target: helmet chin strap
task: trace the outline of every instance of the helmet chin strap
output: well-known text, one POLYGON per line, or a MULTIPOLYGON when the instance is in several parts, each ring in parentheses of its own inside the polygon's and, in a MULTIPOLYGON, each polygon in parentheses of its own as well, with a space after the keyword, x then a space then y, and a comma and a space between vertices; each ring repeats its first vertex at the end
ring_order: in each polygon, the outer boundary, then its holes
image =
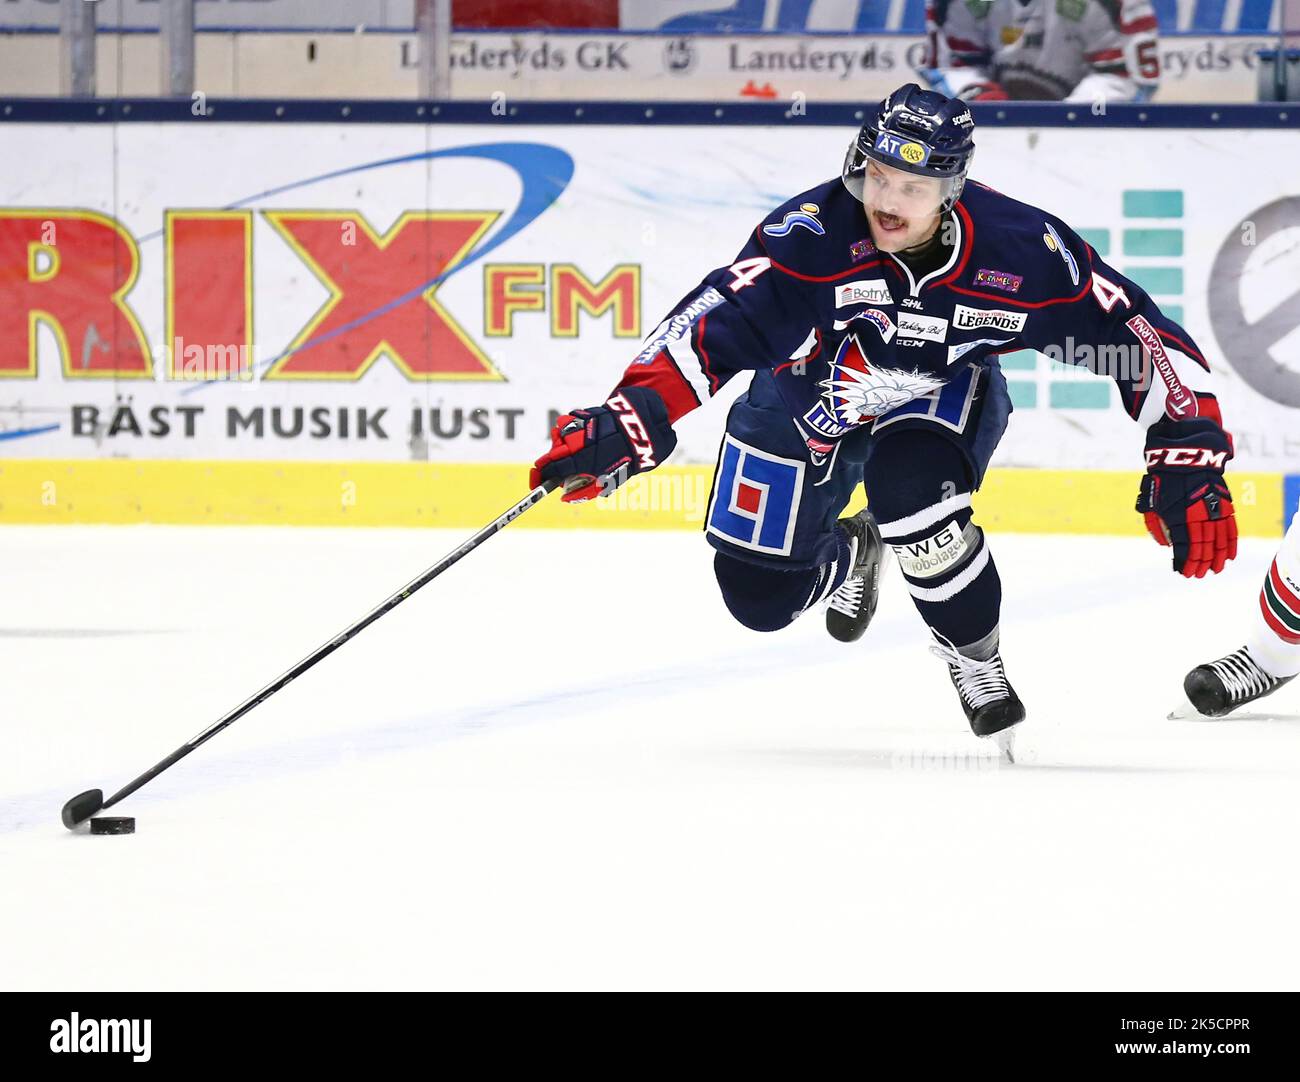
POLYGON ((894 253, 896 255, 905 257, 911 260, 925 256, 944 247, 941 240, 936 240, 940 233, 943 222, 948 212, 941 212, 936 216, 933 229, 928 232, 924 238, 915 244, 894 253))
POLYGON ((903 252, 919 254, 921 250, 931 246, 942 225, 947 212, 940 212, 935 218, 933 228, 928 232, 924 238, 908 248, 902 250, 903 252))

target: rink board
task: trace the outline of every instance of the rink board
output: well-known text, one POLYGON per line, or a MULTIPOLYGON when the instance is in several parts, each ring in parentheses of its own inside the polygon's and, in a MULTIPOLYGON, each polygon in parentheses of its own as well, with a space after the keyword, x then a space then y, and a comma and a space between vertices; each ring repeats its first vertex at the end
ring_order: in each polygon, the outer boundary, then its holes
MULTIPOLYGON (((14 461, 0 462, 0 524, 128 524, 132 523, 477 528, 496 517, 526 492, 527 465, 485 464, 108 461, 14 461)), ((1134 535, 1145 533, 1141 518, 1133 510, 1140 475, 1134 472, 994 469, 975 498, 978 520, 997 531, 1134 535)), ((553 497, 531 509, 515 528, 702 529, 714 470, 703 466, 668 466, 634 479, 609 498, 570 506, 553 497)), ((1299 477, 1274 474, 1230 473, 1241 533, 1256 536, 1279 536, 1294 508, 1299 477)), ((850 506, 862 505, 861 493, 850 506)))
MULTIPOLYGON (((242 523, 476 526, 516 500, 556 413, 601 401, 666 312, 709 270, 728 263, 771 207, 834 174, 852 132, 850 116, 762 123, 644 122, 673 113, 674 103, 650 103, 620 123, 555 121, 476 123, 158 121, 0 124, 10 163, 0 181, 0 268, 10 312, 0 324, 0 522, 242 523)), ((1204 349, 1237 451, 1231 474, 1247 532, 1281 531, 1283 475, 1300 473, 1296 410, 1300 405, 1300 246, 1295 243, 1300 142, 1295 129, 1187 127, 1186 115, 1152 106, 1148 127, 1041 124, 1019 128, 978 109, 975 178, 1064 215, 1103 258, 1140 282, 1204 349)), ((1143 441, 1111 381, 1025 350, 1000 358, 1015 409, 981 504, 985 522, 1013 530, 1130 533, 1143 441)), ((679 423, 679 465, 595 508, 539 507, 529 525, 699 526, 728 400, 743 378, 679 423)), ((219 115, 251 109, 247 103, 220 103, 219 115)), ((1071 339, 1061 353, 1086 362, 1071 339)))

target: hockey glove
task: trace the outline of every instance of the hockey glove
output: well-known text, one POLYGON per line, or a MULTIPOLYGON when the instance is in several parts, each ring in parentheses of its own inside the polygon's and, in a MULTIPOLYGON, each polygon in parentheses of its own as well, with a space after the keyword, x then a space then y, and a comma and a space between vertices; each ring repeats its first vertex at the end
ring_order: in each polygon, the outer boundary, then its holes
POLYGON ((1173 569, 1186 577, 1203 577, 1208 570, 1217 574, 1237 553, 1237 528, 1230 493, 1222 475, 1227 461, 1233 457, 1231 438, 1215 421, 1204 417, 1178 421, 1163 417, 1149 429, 1146 444, 1147 475, 1143 478, 1136 509, 1144 515, 1147 528, 1158 543, 1173 546, 1173 569))
POLYGON ((992 80, 987 80, 973 83, 963 88, 957 97, 966 102, 976 101, 980 102, 1003 101, 1011 100, 1009 94, 1001 84, 992 80))
POLYGON ((646 387, 619 388, 604 405, 561 415, 551 433, 552 447, 534 463, 529 482, 534 489, 545 480, 557 479, 565 481, 564 502, 580 502, 611 493, 633 475, 657 467, 676 447, 677 437, 668 421, 667 409, 660 395, 646 387))

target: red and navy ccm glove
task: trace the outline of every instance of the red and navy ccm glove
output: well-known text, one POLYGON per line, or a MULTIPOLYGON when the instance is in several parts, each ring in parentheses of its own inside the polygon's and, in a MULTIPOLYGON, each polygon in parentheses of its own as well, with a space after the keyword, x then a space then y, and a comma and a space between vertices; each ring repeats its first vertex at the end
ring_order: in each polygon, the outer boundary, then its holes
POLYGON ((604 405, 561 415, 551 433, 552 447, 536 461, 530 475, 530 485, 535 488, 547 479, 565 480, 564 502, 585 501, 601 495, 609 495, 634 474, 656 468, 676 447, 677 437, 669 423, 666 406, 657 392, 639 386, 618 389, 604 405))
POLYGON ((1145 454, 1148 474, 1143 478, 1136 508, 1143 513, 1149 533, 1162 545, 1173 545, 1173 569, 1186 577, 1203 577, 1208 570, 1218 574, 1237 552, 1237 529, 1231 497, 1223 476, 1226 461, 1233 457, 1232 439, 1214 420, 1204 417, 1176 421, 1166 417, 1151 426, 1148 432, 1145 454))

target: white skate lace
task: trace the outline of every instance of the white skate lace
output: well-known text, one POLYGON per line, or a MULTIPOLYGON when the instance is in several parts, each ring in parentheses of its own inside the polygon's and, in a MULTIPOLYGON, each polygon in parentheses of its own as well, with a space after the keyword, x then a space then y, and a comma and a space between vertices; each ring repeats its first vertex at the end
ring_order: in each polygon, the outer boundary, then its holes
POLYGON ((853 574, 861 546, 857 538, 852 537, 849 558, 850 573, 842 584, 830 595, 829 604, 830 608, 852 619, 858 616, 863 599, 865 588, 865 575, 853 574))
POLYGON ((848 578, 831 596, 829 603, 829 607, 851 618, 855 618, 858 614, 862 603, 865 587, 865 577, 859 575, 848 578))
POLYGON ((974 710, 984 705, 1010 696, 1010 687, 997 654, 983 662, 960 654, 949 641, 942 639, 929 647, 930 652, 944 661, 952 672, 960 696, 974 710))
POLYGON ((1248 649, 1244 647, 1239 650, 1210 664, 1210 668, 1220 679, 1234 702, 1258 696, 1269 690, 1274 684, 1275 678, 1260 668, 1250 655, 1248 649))

